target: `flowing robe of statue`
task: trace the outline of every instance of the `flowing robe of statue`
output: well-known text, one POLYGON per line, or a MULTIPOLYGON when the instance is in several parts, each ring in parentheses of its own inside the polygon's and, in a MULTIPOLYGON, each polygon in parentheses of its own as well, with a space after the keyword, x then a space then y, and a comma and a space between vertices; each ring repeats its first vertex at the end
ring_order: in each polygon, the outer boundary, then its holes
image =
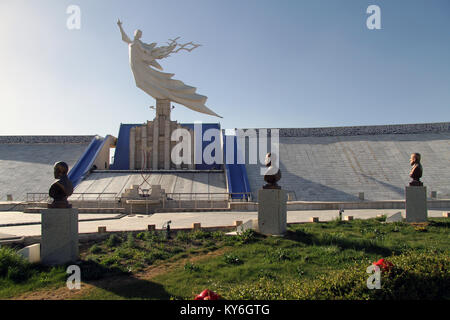
POLYGON ((166 99, 183 105, 195 111, 219 117, 221 117, 204 105, 208 97, 196 93, 196 88, 184 84, 182 81, 173 79, 174 74, 161 72, 151 68, 155 67, 161 70, 163 69, 156 60, 167 57, 175 48, 178 44, 174 41, 168 46, 160 47, 156 47, 156 43, 148 44, 144 43, 139 39, 142 33, 138 29, 132 42, 124 32, 119 21, 118 23, 122 36, 122 40, 128 44, 129 48, 129 61, 135 80, 137 87, 156 99, 166 99))

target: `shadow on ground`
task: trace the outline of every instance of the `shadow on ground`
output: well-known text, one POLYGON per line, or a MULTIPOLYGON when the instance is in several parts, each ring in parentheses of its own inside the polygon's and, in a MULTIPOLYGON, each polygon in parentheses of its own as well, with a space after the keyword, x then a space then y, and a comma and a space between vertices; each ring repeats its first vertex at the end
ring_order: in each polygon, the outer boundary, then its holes
POLYGON ((147 299, 168 300, 172 297, 161 285, 151 281, 137 278, 132 274, 124 271, 117 267, 108 267, 93 261, 83 261, 80 265, 82 281, 109 292, 121 298, 128 299, 147 299))
POLYGON ((335 237, 331 235, 328 235, 325 237, 320 238, 312 234, 299 230, 292 231, 288 230, 286 234, 285 238, 290 240, 300 242, 306 245, 327 246, 333 245, 337 246, 342 249, 348 249, 363 250, 368 253, 372 253, 381 255, 386 256, 396 253, 396 254, 401 253, 394 250, 390 249, 386 247, 380 246, 374 243, 369 240, 363 239, 353 240, 346 238, 335 237))

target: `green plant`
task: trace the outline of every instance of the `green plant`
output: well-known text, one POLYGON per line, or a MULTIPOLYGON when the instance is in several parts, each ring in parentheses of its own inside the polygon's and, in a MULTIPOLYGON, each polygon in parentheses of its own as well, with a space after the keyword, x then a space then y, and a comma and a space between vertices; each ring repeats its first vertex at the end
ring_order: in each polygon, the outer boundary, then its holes
POLYGON ((240 233, 238 233, 237 237, 239 242, 243 244, 245 244, 253 242, 256 238, 256 234, 254 230, 252 229, 248 229, 240 233))
POLYGON ((394 256, 387 258, 395 265, 390 271, 382 273, 381 282, 381 289, 368 289, 367 284, 368 274, 365 269, 371 264, 370 260, 364 259, 358 263, 345 269, 320 274, 313 280, 295 280, 285 281, 281 284, 273 279, 265 277, 256 282, 244 283, 227 288, 225 299, 299 299, 316 300, 329 299, 370 300, 423 300, 448 299, 450 290, 450 259, 447 252, 429 251, 423 252, 410 251, 398 256, 394 256))
POLYGON ((0 276, 11 280, 15 282, 20 282, 24 281, 28 279, 30 275, 30 264, 24 259, 13 249, 4 247, 0 247, 0 276))
POLYGON ((304 271, 302 267, 301 266, 297 266, 296 270, 297 274, 299 277, 303 276, 305 272, 304 271))
POLYGON ((93 254, 97 254, 102 252, 102 248, 97 244, 94 244, 94 245, 90 247, 89 252, 93 254))
POLYGON ((189 234, 183 231, 178 231, 180 232, 177 232, 176 236, 176 240, 180 242, 189 242, 190 239, 189 234))
POLYGON ((148 253, 144 255, 143 259, 145 263, 149 264, 149 265, 154 263, 157 260, 163 260, 168 258, 169 256, 170 258, 170 254, 160 249, 156 248, 153 249, 153 250, 148 253))
POLYGON ((272 280, 277 279, 277 277, 275 273, 269 270, 265 269, 260 269, 257 274, 258 278, 260 278, 272 280))
POLYGON ((129 248, 125 247, 126 248, 121 247, 119 248, 117 248, 114 253, 120 258, 127 260, 133 258, 133 253, 129 248))
POLYGON ((111 234, 107 240, 105 241, 105 245, 109 247, 115 247, 121 244, 122 242, 122 240, 119 236, 115 234, 111 234))
POLYGON ((133 233, 129 232, 127 235, 126 246, 129 248, 136 248, 137 246, 133 233))
POLYGON ((201 230, 197 230, 192 232, 191 231, 190 237, 191 239, 198 240, 209 238, 211 237, 211 233, 201 230))
POLYGON ((143 240, 147 239, 145 238, 147 237, 145 232, 141 232, 136 235, 136 239, 143 240))
POLYGON ((225 236, 224 232, 220 231, 215 231, 211 233, 211 237, 215 240, 218 241, 223 240, 223 239, 225 236))
POLYGON ((225 263, 229 264, 238 265, 242 264, 243 262, 240 258, 233 254, 226 254, 223 256, 225 263))
POLYGON ((267 251, 265 255, 266 260, 271 263, 276 262, 282 262, 288 260, 292 260, 292 254, 286 249, 279 248, 275 249, 272 249, 267 251))
POLYGON ((104 259, 100 261, 101 264, 107 266, 116 266, 120 265, 120 258, 118 255, 114 254, 115 255, 110 255, 104 258, 104 259))
POLYGON ((198 272, 200 269, 200 267, 190 262, 187 262, 184 266, 184 270, 188 272, 198 272))

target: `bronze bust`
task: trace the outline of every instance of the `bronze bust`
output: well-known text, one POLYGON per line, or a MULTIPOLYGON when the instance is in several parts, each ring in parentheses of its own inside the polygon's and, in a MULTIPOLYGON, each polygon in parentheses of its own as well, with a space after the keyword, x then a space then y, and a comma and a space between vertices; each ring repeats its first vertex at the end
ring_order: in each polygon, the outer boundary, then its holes
POLYGON ((264 181, 268 183, 262 187, 264 188, 262 189, 281 189, 281 188, 277 183, 281 178, 281 172, 279 168, 275 166, 274 166, 272 162, 276 163, 276 155, 270 152, 266 154, 265 160, 265 164, 268 169, 265 173, 264 177, 264 181))
POLYGON ((71 204, 68 203, 67 199, 73 192, 73 186, 67 175, 68 171, 68 165, 64 162, 57 162, 54 166, 54 176, 57 181, 52 184, 49 190, 49 195, 53 200, 52 204, 48 204, 48 208, 72 208, 71 204))
POLYGON ((411 186, 423 186, 423 183, 419 180, 422 176, 423 170, 421 163, 420 165, 421 155, 418 153, 412 153, 410 159, 410 164, 412 167, 411 171, 410 171, 409 175, 412 179, 412 181, 408 184, 411 186))

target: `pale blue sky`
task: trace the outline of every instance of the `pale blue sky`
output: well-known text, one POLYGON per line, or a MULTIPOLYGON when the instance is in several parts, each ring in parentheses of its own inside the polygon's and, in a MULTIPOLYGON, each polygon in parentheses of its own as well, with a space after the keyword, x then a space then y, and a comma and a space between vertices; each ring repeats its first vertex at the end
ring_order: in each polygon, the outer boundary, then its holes
POLYGON ((310 0, 156 0, 152 1, 60 0, 25 1, 17 0, 0 0, 0 135, 77 134, 117 134, 120 123, 140 123, 154 118, 154 112, 148 108, 155 100, 136 87, 128 62, 128 48, 122 41, 116 23, 118 17, 122 20, 124 28, 131 37, 136 28, 143 30, 143 42, 163 44, 170 38, 181 36, 180 41, 193 41, 203 45, 190 53, 183 51, 159 62, 166 72, 175 73, 175 78, 197 88, 197 93, 208 96, 207 106, 225 118, 221 119, 197 113, 177 104, 171 118, 183 122, 220 122, 223 128, 282 127, 311 127, 435 122, 450 121, 450 0, 399 1, 359 0, 326 1, 310 0), (81 30, 68 30, 66 9, 71 3, 81 7, 81 30), (375 4, 381 7, 381 30, 367 30, 367 6, 375 4))

